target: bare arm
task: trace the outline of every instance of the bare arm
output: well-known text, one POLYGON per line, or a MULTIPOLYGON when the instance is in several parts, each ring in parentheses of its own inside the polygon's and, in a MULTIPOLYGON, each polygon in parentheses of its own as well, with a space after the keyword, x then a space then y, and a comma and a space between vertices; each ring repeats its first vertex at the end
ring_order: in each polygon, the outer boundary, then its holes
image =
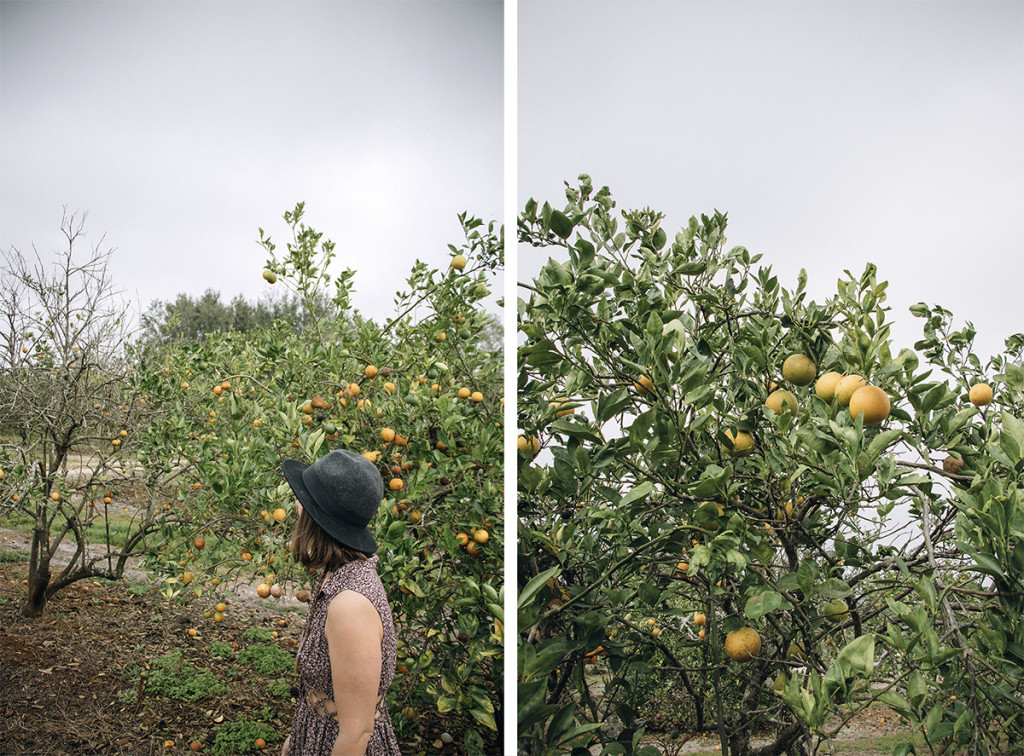
POLYGON ((381 646, 383 630, 379 614, 371 602, 363 595, 353 591, 342 591, 334 597, 329 606, 325 628, 331 667, 334 701, 336 706, 339 734, 332 751, 332 756, 364 756, 374 725, 382 661, 381 646))

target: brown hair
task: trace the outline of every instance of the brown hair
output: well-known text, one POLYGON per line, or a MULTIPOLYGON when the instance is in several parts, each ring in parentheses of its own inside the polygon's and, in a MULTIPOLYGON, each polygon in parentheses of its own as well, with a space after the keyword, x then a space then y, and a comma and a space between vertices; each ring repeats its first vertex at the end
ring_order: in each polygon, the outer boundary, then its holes
POLYGON ((304 511, 298 519, 291 543, 291 553, 294 560, 310 571, 335 570, 341 566, 350 562, 368 559, 368 554, 344 546, 325 531, 309 516, 304 511))

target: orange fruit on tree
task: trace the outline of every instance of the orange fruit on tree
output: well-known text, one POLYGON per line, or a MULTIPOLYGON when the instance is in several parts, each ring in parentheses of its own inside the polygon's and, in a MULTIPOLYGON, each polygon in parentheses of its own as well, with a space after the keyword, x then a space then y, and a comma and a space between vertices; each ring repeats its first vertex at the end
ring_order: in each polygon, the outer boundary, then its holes
POLYGON ((456 535, 456 539, 459 546, 465 548, 469 544, 470 540, 470 536, 465 532, 461 532, 456 535))
POLYGON ((348 384, 346 390, 350 396, 354 398, 356 396, 361 392, 361 388, 358 384, 353 382, 348 384))
POLYGON ((224 618, 224 613, 219 611, 213 614, 213 620, 218 623, 223 622, 224 618))
POLYGON ((727 634, 725 644, 725 649, 728 656, 734 661, 742 663, 750 661, 760 652, 762 646, 760 637, 756 630, 750 627, 743 627, 727 634))
POLYGON ((555 401, 549 402, 549 407, 556 408, 556 416, 560 418, 564 416, 575 412, 575 408, 570 407, 566 409, 559 409, 564 406, 570 404, 569 400, 557 400, 555 401))
POLYGON ((217 386, 213 389, 213 393, 218 396, 222 395, 224 390, 219 384, 218 386, 217 386))
POLYGON ((273 517, 275 521, 279 523, 284 521, 287 517, 287 512, 282 508, 276 508, 273 512, 273 517))
POLYGON ((372 379, 376 377, 378 373, 378 368, 372 364, 367 366, 364 370, 364 374, 367 379, 372 379))
POLYGON ((468 399, 471 395, 471 391, 468 387, 463 387, 458 390, 458 397, 462 399, 468 399))
POLYGON ((886 392, 878 387, 869 385, 859 388, 854 392, 849 401, 849 410, 852 418, 863 415, 863 426, 879 424, 889 416, 891 405, 890 400, 886 392))
POLYGON ((470 397, 473 402, 478 403, 482 402, 484 398, 483 394, 478 391, 472 393, 471 397, 470 397))
POLYGON ((395 445, 402 447, 407 446, 409 442, 408 438, 400 435, 396 434, 394 441, 395 445))
POLYGON ((841 373, 834 371, 830 371, 820 376, 815 384, 815 392, 818 397, 827 402, 831 402, 835 398, 837 386, 843 377, 841 373))
POLYGON ((396 392, 396 386, 394 383, 389 381, 384 384, 385 390, 392 394, 396 392))
POLYGON ((993 399, 994 393, 990 385, 986 383, 977 383, 972 385, 969 391, 969 401, 976 406, 980 407, 988 405, 993 399))
POLYGON ((227 609, 227 605, 223 602, 218 602, 220 603, 216 604, 215 609, 218 612, 225 612, 227 609))
POLYGON ((777 389, 768 396, 765 402, 765 406, 771 409, 777 414, 782 414, 785 410, 795 417, 798 413, 799 407, 796 397, 790 392, 783 389, 777 389))
POLYGON ((61 495, 57 492, 53 492, 50 494, 50 498, 54 501, 58 501, 61 499, 61 495))
POLYGON ((850 374, 842 378, 836 386, 835 393, 835 398, 840 406, 847 407, 855 391, 860 388, 868 385, 866 380, 858 374, 850 374))
POLYGON ((380 436, 383 441, 387 443, 391 443, 396 438, 396 432, 392 429, 388 427, 384 427, 380 432, 380 436))
POLYGON ((391 491, 400 491, 404 486, 404 481, 400 478, 392 478, 389 483, 389 487, 391 491))
POLYGON ((452 258, 451 263, 451 268, 459 271, 463 270, 466 266, 467 262, 467 258, 461 254, 457 254, 452 258))
POLYGON ((737 431, 734 436, 732 429, 726 429, 723 434, 728 438, 732 445, 731 449, 727 446, 723 444, 723 450, 728 454, 739 457, 747 456, 752 453, 754 444, 753 438, 751 434, 744 431, 737 431))
POLYGON ((638 392, 645 395, 653 392, 653 382, 647 376, 641 375, 638 380, 633 383, 638 392))
POLYGON ((477 543, 482 545, 487 543, 490 537, 488 531, 482 528, 478 528, 473 535, 473 540, 477 543))
POLYGON ((419 523, 422 519, 422 512, 419 510, 412 510, 409 515, 409 520, 414 523, 419 523))
POLYGON ((695 626, 704 626, 706 623, 706 616, 702 613, 698 612, 694 614, 693 618, 695 626))
POLYGON ((816 372, 816 365, 810 358, 802 354, 792 354, 784 361, 782 371, 784 380, 796 386, 805 386, 814 381, 816 372))

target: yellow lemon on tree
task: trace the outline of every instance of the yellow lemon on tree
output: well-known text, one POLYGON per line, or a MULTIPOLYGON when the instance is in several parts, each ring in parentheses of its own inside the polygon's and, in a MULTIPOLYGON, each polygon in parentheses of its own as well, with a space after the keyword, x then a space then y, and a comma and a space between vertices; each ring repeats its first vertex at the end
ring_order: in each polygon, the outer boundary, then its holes
POLYGON ((976 383, 969 389, 969 400, 976 406, 980 407, 988 405, 993 400, 993 390, 989 384, 985 383, 976 383))
POLYGON ((466 256, 458 254, 452 258, 451 265, 453 269, 461 271, 466 267, 467 261, 466 256))
POLYGON ((858 374, 852 374, 843 377, 838 383, 835 390, 835 398, 840 406, 847 407, 853 394, 858 389, 868 385, 866 380, 858 374))
POLYGON ((694 624, 697 626, 704 626, 706 623, 706 617, 704 613, 696 612, 693 617, 694 624))
POLYGON ((784 380, 796 386, 804 386, 808 385, 814 381, 816 373, 816 365, 810 358, 802 354, 792 354, 784 361, 782 371, 784 380))
POLYGON ((890 399, 884 390, 878 387, 869 385, 861 387, 854 392, 849 401, 849 408, 851 416, 855 418, 859 415, 863 416, 863 426, 875 425, 886 419, 889 415, 891 407, 890 399))
POLYGON ((831 402, 835 398, 837 387, 843 377, 841 373, 834 371, 829 371, 819 377, 815 385, 815 392, 818 397, 827 402, 831 402))
POLYGON ((761 650, 761 640, 756 630, 750 627, 744 627, 727 634, 725 645, 725 649, 728 656, 734 661, 742 663, 752 660, 761 650))

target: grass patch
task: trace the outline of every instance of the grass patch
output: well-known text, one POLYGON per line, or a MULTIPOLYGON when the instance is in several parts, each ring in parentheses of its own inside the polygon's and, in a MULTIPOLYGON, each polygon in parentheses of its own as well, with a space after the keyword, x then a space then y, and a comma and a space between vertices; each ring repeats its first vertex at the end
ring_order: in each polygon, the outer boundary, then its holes
POLYGON ((239 660, 251 663, 258 672, 265 674, 279 674, 289 672, 295 667, 295 657, 274 645, 254 645, 247 648, 240 654, 239 660))
POLYGON ((15 550, 2 550, 0 553, 0 563, 18 563, 28 561, 30 554, 26 552, 15 550))
POLYGON ((923 753, 928 749, 920 732, 908 731, 890 733, 875 737, 846 742, 840 741, 833 741, 834 750, 838 753, 849 753, 858 754, 863 753, 868 749, 886 753, 892 753, 895 747, 906 742, 912 742, 916 751, 923 753))
MULTIPOLYGON (((107 527, 109 523, 110 542, 113 547, 123 548, 130 533, 137 529, 139 517, 126 512, 109 510, 104 518, 102 510, 104 505, 100 504, 93 508, 98 510, 95 519, 85 530, 87 541, 91 544, 102 544, 107 542, 107 527)), ((34 526, 34 519, 19 511, 10 511, 4 524, 30 537, 34 526)), ((56 534, 64 524, 58 516, 51 525, 51 534, 56 534)), ((67 542, 74 542, 73 532, 64 536, 67 542)), ((82 511, 83 519, 88 517, 90 513, 82 511)))
POLYGON ((272 641, 273 639, 272 631, 260 628, 248 628, 242 635, 243 640, 251 641, 268 642, 272 641))
MULTIPOLYGON (((209 669, 197 669, 193 663, 183 658, 181 651, 172 651, 153 660, 145 687, 146 694, 159 696, 194 703, 207 698, 221 697, 227 695, 229 691, 228 686, 220 682, 209 669)), ((120 699, 128 703, 134 702, 137 697, 137 686, 123 692, 120 699)), ((138 679, 140 672, 134 672, 128 679, 138 679)))
POLYGON ((267 722, 273 718, 268 709, 264 708, 256 714, 256 719, 242 718, 222 726, 217 729, 214 741, 206 751, 211 756, 230 756, 231 754, 248 753, 257 749, 256 743, 257 739, 262 739, 268 745, 279 742, 281 738, 276 728, 267 722))
POLYGON ((289 680, 284 678, 280 678, 268 683, 267 690, 271 696, 283 698, 290 698, 292 694, 291 692, 292 686, 289 680))
POLYGON ((216 641, 211 644, 209 651, 211 658, 230 658, 234 655, 234 651, 229 644, 221 641, 216 641))

